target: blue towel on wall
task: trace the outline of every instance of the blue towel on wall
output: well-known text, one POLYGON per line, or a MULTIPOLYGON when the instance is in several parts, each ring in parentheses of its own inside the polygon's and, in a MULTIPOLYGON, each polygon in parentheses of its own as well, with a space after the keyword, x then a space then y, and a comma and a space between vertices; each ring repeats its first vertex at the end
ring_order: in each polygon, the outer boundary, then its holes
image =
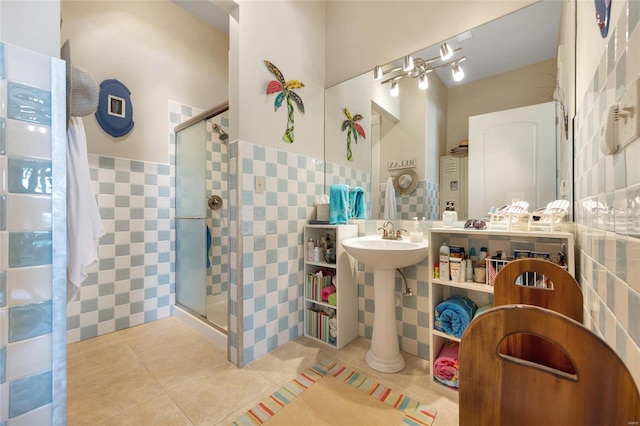
POLYGON ((435 309, 434 328, 458 338, 461 337, 475 313, 477 306, 471 299, 461 296, 453 296, 438 304, 435 309))
POLYGON ((206 260, 207 268, 211 268, 211 263, 209 254, 211 249, 212 242, 212 238, 211 231, 208 225, 206 225, 206 260))
POLYGON ((360 187, 352 187, 349 192, 349 218, 365 219, 367 218, 366 213, 365 201, 364 190, 360 187))
POLYGON ((349 216, 349 186, 342 184, 334 184, 330 186, 329 214, 330 213, 329 221, 331 225, 340 224, 346 224, 349 216))

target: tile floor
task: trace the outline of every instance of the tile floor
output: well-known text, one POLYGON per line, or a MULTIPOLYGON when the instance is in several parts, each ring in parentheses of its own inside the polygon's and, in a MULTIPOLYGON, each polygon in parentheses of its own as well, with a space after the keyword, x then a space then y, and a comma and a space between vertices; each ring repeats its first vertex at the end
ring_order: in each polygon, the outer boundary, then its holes
MULTIPOLYGON (((175 318, 171 317, 68 345, 68 425, 228 425, 260 399, 278 389, 297 374, 322 359, 332 359, 376 379, 386 386, 396 389, 437 409, 436 426, 457 425, 458 410, 456 393, 431 384, 428 375, 429 362, 405 353, 407 366, 401 373, 385 374, 371 369, 363 361, 369 345, 368 339, 360 338, 338 351, 304 337, 291 342, 239 369, 226 360, 226 353, 175 318)), ((353 419, 345 419, 345 424, 354 425, 353 419)))

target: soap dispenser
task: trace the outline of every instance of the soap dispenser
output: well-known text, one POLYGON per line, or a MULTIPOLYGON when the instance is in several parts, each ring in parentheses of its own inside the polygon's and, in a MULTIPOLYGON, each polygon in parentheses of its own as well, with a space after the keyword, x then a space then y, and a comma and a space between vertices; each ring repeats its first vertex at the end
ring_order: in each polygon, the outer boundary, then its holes
POLYGON ((423 232, 420 226, 418 219, 418 217, 413 218, 414 222, 413 229, 410 233, 410 241, 413 242, 423 242, 424 236, 423 232))

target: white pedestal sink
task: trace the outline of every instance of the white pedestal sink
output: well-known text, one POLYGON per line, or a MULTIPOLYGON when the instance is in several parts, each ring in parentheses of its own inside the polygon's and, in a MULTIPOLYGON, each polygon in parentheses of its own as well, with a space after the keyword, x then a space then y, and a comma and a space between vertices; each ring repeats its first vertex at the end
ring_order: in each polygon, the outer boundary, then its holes
POLYGON ((344 239, 342 245, 348 253, 366 265, 374 268, 374 318, 371 347, 366 356, 366 362, 372 368, 380 372, 391 373, 401 371, 405 365, 404 359, 400 353, 396 329, 395 306, 395 269, 415 265, 428 255, 428 245, 426 241, 418 243, 411 242, 408 238, 400 240, 390 240, 384 239, 379 235, 344 239))

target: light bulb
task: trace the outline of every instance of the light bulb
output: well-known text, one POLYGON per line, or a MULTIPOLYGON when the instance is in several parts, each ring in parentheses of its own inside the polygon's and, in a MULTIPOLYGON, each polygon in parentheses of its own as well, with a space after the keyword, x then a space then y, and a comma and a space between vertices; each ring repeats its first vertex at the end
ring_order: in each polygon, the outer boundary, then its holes
POLYGON ((413 59, 411 55, 408 55, 404 57, 403 64, 403 71, 408 72, 413 70, 414 68, 414 63, 413 59))
POLYGON ((464 73, 461 67, 457 64, 455 64, 452 69, 452 74, 454 81, 459 82, 457 81, 461 81, 464 77, 464 73))
POLYGON ((374 80, 377 80, 382 79, 383 75, 382 67, 378 65, 374 67, 374 80))
POLYGON ((424 74, 419 77, 418 87, 422 90, 426 90, 428 88, 429 84, 427 74, 424 74))
POLYGON ((440 56, 443 61, 449 58, 453 55, 453 51, 449 45, 446 42, 440 45, 440 56))
POLYGON ((390 93, 391 96, 396 97, 399 95, 399 87, 397 82, 395 81, 393 81, 391 86, 390 93))

